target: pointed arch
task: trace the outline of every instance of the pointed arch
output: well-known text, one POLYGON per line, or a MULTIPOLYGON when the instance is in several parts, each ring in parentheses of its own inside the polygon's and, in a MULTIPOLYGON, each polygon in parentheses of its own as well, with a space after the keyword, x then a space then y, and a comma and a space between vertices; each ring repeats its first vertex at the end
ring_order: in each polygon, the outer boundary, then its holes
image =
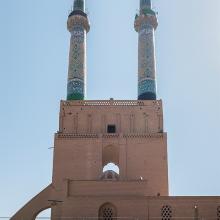
POLYGON ((103 167, 103 173, 107 171, 113 171, 119 175, 120 173, 120 171, 119 166, 113 163, 109 163, 103 167))

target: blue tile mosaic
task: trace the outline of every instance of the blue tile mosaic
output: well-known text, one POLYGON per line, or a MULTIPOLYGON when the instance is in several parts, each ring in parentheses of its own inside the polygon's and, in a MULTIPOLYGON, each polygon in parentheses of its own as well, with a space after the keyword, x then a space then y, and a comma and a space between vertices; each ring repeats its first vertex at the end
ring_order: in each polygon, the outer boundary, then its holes
POLYGON ((85 69, 85 47, 86 33, 83 27, 78 25, 72 28, 71 36, 69 62, 68 83, 67 94, 68 99, 84 99, 85 83, 84 85, 85 69))
POLYGON ((138 67, 139 65, 138 72, 138 97, 140 97, 144 99, 148 99, 148 97, 153 98, 151 97, 156 97, 156 87, 155 74, 156 70, 155 63, 154 39, 154 30, 153 26, 148 24, 147 22, 143 22, 141 25, 139 32, 139 54, 138 67))
POLYGON ((144 80, 140 82, 139 81, 138 90, 138 94, 139 96, 144 93, 148 93, 148 92, 156 94, 156 84, 155 80, 147 79, 145 80, 144 80))

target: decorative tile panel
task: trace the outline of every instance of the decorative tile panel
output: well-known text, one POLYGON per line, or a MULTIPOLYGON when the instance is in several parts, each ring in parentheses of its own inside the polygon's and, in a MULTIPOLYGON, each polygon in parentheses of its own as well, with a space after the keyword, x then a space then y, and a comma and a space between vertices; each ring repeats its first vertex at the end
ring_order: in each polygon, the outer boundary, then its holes
POLYGON ((84 78, 85 80, 85 61, 86 57, 85 52, 85 48, 86 32, 82 25, 77 25, 75 26, 74 26, 71 32, 70 50, 69 59, 69 66, 68 79, 67 94, 67 98, 70 99, 84 99, 85 87, 84 78))
POLYGON ((84 81, 80 79, 76 78, 73 79, 68 81, 68 84, 67 89, 68 95, 73 95, 75 94, 79 96, 84 94, 84 81))
POLYGON ((151 93, 156 94, 156 84, 155 80, 149 79, 145 79, 147 80, 139 81, 138 92, 139 97, 142 94, 147 93, 151 93))
POLYGON ((156 70, 155 63, 155 59, 154 38, 154 29, 152 25, 148 24, 148 22, 143 22, 140 27, 139 32, 139 49, 138 56, 139 54, 138 65, 138 83, 139 81, 138 90, 138 94, 139 98, 142 94, 145 94, 149 92, 155 94, 156 97, 156 89, 155 74, 156 70))

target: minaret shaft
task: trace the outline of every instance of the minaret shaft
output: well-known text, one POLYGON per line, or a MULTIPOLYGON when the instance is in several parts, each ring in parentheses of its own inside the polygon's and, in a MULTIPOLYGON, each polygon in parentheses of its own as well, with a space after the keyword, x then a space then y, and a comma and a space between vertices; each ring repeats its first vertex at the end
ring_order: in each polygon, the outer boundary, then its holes
POLYGON ((154 32, 157 26, 157 18, 155 12, 151 8, 151 0, 140 0, 140 14, 136 17, 135 22, 135 30, 139 33, 138 48, 138 100, 156 100, 156 68, 155 53, 154 32))
POLYGON ((78 100, 84 99, 84 98, 86 91, 85 85, 86 79, 86 34, 84 28, 78 25, 74 26, 71 32, 70 46, 69 59, 68 80, 67 97, 68 100, 75 99, 80 99, 78 100))
POLYGON ((84 11, 85 4, 84 0, 74 0, 74 9, 69 16, 67 24, 69 30, 71 34, 70 44, 69 59, 68 77, 67 92, 67 100, 81 100, 85 99, 86 91, 86 36, 89 29, 89 22, 87 16, 84 11))

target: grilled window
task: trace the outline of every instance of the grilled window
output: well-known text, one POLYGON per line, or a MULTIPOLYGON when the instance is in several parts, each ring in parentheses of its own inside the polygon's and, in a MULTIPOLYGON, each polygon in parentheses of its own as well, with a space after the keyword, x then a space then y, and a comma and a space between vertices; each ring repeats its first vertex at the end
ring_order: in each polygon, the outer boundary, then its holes
POLYGON ((166 205, 162 207, 161 212, 161 216, 162 218, 160 219, 165 220, 171 220, 172 216, 172 210, 171 206, 167 205, 166 205))
POLYGON ((100 209, 99 212, 99 219, 102 220, 114 220, 116 217, 116 208, 111 204, 109 203, 104 204, 100 209))

